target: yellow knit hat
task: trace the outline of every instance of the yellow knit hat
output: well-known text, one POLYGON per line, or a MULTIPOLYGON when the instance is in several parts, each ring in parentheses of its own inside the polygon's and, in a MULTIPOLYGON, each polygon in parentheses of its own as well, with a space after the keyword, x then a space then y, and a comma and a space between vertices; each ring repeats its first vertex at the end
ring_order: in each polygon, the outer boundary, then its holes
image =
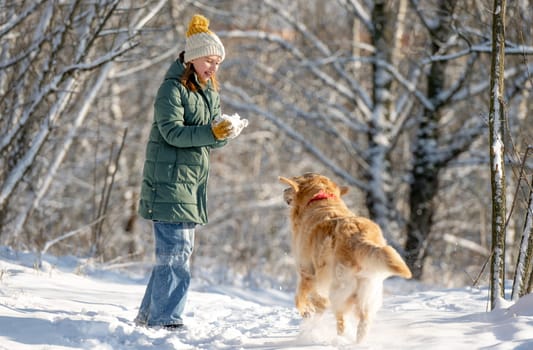
POLYGON ((197 58, 206 56, 215 55, 220 56, 222 60, 225 58, 225 52, 223 44, 217 35, 213 32, 209 30, 209 21, 206 17, 197 14, 192 17, 188 29, 186 33, 185 58, 186 63, 197 58))

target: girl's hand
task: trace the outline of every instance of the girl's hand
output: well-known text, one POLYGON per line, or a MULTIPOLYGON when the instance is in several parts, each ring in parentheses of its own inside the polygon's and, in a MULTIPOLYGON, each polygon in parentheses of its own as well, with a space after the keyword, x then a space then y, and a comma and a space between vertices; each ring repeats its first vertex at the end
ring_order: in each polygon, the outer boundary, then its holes
POLYGON ((213 134, 217 140, 223 140, 229 137, 233 130, 233 126, 231 121, 226 119, 227 120, 223 120, 218 123, 212 124, 211 128, 213 134))

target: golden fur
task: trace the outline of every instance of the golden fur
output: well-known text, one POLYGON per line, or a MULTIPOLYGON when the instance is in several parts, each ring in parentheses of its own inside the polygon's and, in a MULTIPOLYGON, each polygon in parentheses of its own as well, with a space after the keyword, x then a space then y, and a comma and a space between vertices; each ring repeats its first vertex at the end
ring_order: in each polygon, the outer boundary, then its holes
POLYGON ((357 342, 364 340, 371 320, 381 305, 383 280, 394 275, 411 279, 411 272, 397 251, 387 244, 378 225, 369 219, 357 216, 348 209, 341 197, 348 192, 348 187, 340 187, 328 178, 318 174, 309 173, 291 178, 280 177, 279 181, 290 186, 283 193, 284 200, 289 204, 292 233, 292 249, 299 275, 299 279, 295 299, 296 307, 304 318, 316 313, 321 313, 329 307, 335 315, 337 324, 337 332, 340 336, 345 330, 344 318, 346 314, 353 313, 358 321, 357 334, 357 342))

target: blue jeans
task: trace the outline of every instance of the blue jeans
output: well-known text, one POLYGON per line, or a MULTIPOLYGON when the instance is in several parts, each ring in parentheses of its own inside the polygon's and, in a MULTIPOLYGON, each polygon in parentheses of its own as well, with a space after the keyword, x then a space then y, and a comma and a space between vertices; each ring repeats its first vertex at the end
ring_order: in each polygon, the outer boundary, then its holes
POLYGON ((152 271, 136 320, 137 324, 152 326, 180 325, 183 323, 181 318, 185 305, 191 276, 189 260, 194 248, 195 223, 176 223, 154 222, 155 247, 156 263, 152 271))

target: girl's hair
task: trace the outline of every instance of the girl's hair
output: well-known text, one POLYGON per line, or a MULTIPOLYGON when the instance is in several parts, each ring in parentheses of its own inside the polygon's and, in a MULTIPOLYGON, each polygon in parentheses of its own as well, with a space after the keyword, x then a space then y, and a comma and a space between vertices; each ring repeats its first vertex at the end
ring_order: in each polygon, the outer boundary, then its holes
MULTIPOLYGON (((195 78, 195 72, 192 62, 185 63, 185 70, 180 79, 180 81, 189 91, 196 92, 198 88, 195 78)), ((216 78, 216 74, 213 74, 210 79, 213 87, 215 91, 219 91, 219 84, 216 78)), ((179 58, 180 62, 184 62, 184 52, 181 52, 179 58)))

